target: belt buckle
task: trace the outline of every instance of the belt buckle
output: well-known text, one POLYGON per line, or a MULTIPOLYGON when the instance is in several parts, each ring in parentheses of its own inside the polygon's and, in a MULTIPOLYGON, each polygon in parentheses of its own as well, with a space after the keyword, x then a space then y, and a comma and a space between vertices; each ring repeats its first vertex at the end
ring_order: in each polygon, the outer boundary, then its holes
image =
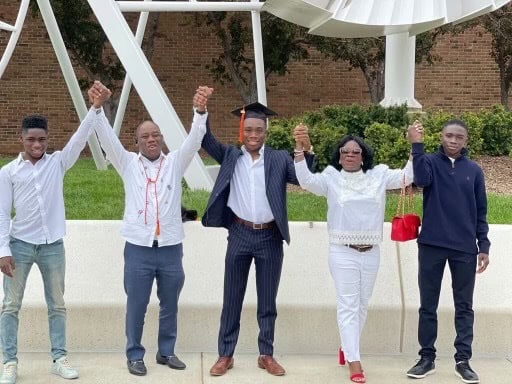
POLYGON ((253 223, 252 228, 255 230, 259 230, 263 229, 263 224, 261 223, 259 224, 253 223))

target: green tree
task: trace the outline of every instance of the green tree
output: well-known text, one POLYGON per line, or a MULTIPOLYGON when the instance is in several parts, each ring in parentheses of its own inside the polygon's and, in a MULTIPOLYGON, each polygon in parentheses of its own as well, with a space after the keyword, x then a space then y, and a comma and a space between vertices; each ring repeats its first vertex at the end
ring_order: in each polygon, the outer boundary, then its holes
POLYGON ((492 39, 490 55, 493 57, 499 68, 501 103, 507 111, 510 107, 509 102, 509 93, 512 80, 512 5, 507 5, 497 10, 481 17, 476 21, 486 31, 490 34, 492 39))
MULTIPOLYGON (((251 22, 250 15, 246 12, 206 12, 208 13, 195 15, 198 25, 207 25, 217 37, 222 51, 218 57, 212 58, 211 63, 207 66, 215 80, 221 83, 232 82, 246 104, 257 101, 257 90, 251 22)), ((304 37, 305 29, 282 20, 268 13, 262 13, 261 17, 265 75, 265 79, 271 74, 285 75, 288 71, 287 63, 291 60, 300 60, 309 57, 304 37)))
MULTIPOLYGON (((341 60, 348 62, 350 69, 360 69, 366 81, 369 90, 371 102, 375 104, 379 103, 384 97, 385 77, 385 37, 367 38, 330 38, 312 35, 307 39, 315 48, 326 56, 336 61, 341 60)), ((445 26, 431 31, 420 34, 416 38, 416 63, 425 62, 432 64, 441 58, 433 53, 436 42, 439 37, 447 33, 459 33, 465 29, 460 27, 445 26)))

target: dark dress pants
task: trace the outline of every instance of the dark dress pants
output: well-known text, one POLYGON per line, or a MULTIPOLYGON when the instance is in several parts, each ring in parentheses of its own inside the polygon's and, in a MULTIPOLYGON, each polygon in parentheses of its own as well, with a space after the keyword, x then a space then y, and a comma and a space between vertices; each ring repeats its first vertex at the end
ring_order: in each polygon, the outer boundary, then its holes
POLYGON ((151 293, 153 282, 156 278, 157 290, 160 306, 159 317, 158 350, 162 356, 174 355, 177 332, 178 299, 184 283, 184 272, 182 262, 183 251, 182 244, 160 247, 147 247, 134 245, 127 242, 125 246, 124 255, 125 262, 124 271, 124 285, 127 296, 126 323, 126 334, 127 340, 126 353, 127 359, 132 361, 143 359, 146 350, 141 343, 145 316, 151 293))
POLYGON ((456 351, 454 356, 456 361, 470 360, 472 353, 473 327, 474 320, 473 299, 477 259, 477 255, 465 253, 445 248, 419 244, 419 271, 418 276, 420 295, 420 301, 418 335, 418 340, 421 347, 419 354, 423 357, 435 360, 436 350, 434 346, 437 336, 438 324, 437 311, 445 263, 448 262, 452 279, 452 289, 455 308, 455 322, 456 336, 454 344, 456 351))
POLYGON ((275 321, 277 316, 276 301, 283 260, 283 241, 277 228, 257 230, 234 222, 229 229, 227 250, 225 262, 224 289, 224 294, 218 343, 219 356, 233 356, 239 333, 241 312, 251 264, 254 258, 256 273, 257 303, 257 317, 259 328, 258 344, 260 355, 273 355, 273 348, 275 321))

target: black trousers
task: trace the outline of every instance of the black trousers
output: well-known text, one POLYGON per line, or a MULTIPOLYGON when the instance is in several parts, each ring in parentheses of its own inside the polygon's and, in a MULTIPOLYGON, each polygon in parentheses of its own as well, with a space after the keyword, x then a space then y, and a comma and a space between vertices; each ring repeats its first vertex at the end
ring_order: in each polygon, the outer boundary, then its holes
POLYGON ((421 347, 419 354, 423 357, 435 359, 436 355, 435 342, 437 338, 438 323, 437 316, 437 311, 444 269, 447 261, 451 272, 453 296, 455 308, 455 322, 456 336, 454 344, 456 351, 454 356, 456 361, 469 360, 472 355, 473 327, 474 322, 473 299, 477 259, 477 255, 465 253, 445 248, 419 244, 419 265, 418 278, 420 294, 420 301, 418 335, 418 340, 421 347))
POLYGON ((275 321, 277 316, 276 300, 283 262, 283 241, 279 231, 276 227, 268 229, 256 230, 234 222, 229 229, 227 250, 225 262, 224 287, 224 294, 218 342, 218 348, 219 356, 233 356, 237 342, 240 328, 240 318, 251 264, 254 258, 256 273, 257 303, 257 318, 260 331, 258 338, 259 353, 263 355, 273 355, 273 348, 275 321))

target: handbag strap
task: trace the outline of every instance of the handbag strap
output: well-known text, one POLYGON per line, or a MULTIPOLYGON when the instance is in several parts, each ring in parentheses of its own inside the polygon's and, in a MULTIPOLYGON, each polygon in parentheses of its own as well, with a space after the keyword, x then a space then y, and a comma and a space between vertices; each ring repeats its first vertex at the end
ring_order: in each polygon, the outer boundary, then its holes
POLYGON ((400 193, 398 200, 396 216, 402 216, 405 214, 406 204, 407 206, 407 211, 411 212, 414 208, 414 196, 412 188, 412 185, 408 186, 405 185, 405 175, 404 173, 402 180, 401 188, 400 193))

